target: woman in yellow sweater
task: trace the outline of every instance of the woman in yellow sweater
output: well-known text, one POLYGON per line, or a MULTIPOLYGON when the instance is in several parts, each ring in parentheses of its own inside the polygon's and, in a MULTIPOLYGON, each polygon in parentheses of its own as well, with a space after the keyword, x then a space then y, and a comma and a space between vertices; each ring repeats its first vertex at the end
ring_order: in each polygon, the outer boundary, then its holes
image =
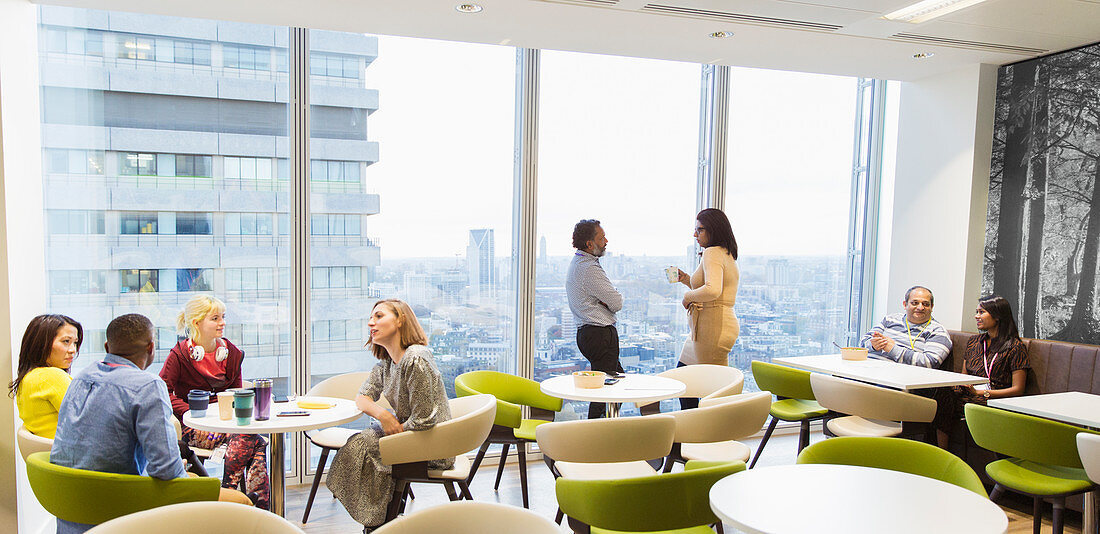
POLYGON ((55 436, 59 407, 71 380, 69 369, 78 352, 83 340, 83 331, 80 323, 64 315, 49 314, 35 317, 29 324, 23 336, 19 356, 17 377, 9 384, 9 396, 15 397, 20 416, 26 429, 36 435, 51 439, 55 436))
MULTIPOLYGON (((700 266, 690 276, 683 271, 679 270, 679 281, 691 289, 684 294, 682 304, 689 312, 691 333, 682 350, 678 366, 702 363, 728 366, 728 356, 739 334, 739 325, 734 309, 739 280, 739 271, 736 261, 738 255, 737 244, 729 220, 721 210, 709 208, 701 211, 696 217, 695 237, 702 250, 700 266)), ((699 400, 682 398, 681 407, 685 409, 697 407, 699 400)))

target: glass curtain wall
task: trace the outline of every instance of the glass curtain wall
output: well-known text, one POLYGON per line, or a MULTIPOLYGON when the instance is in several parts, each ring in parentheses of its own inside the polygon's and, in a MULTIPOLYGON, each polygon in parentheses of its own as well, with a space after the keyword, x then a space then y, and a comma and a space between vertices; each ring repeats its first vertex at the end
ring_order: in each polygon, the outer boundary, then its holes
MULTIPOLYGON (((538 253, 536 271, 535 329, 536 345, 534 377, 537 381, 589 367, 576 345, 576 324, 568 306, 565 287, 566 272, 574 254, 571 238, 574 225, 581 219, 599 219, 608 239, 607 253, 599 262, 624 298, 623 309, 617 314, 621 364, 629 372, 652 374, 674 367, 687 332, 687 316, 681 301, 685 286, 668 283, 664 269, 672 265, 689 272, 694 269, 693 238, 698 152, 701 70, 697 64, 574 53, 543 51, 541 57, 539 126, 538 253)), ((568 402, 559 418, 583 418, 588 404, 568 402)))
MULTIPOLYGON (((376 300, 397 298, 409 303, 426 333, 449 395, 454 398, 454 377, 479 368, 514 373, 514 282, 511 278, 511 213, 515 56, 514 48, 419 39, 316 31, 310 31, 311 167, 311 327, 310 364, 311 384, 341 373, 370 370, 378 360, 362 346, 369 339, 368 316, 376 300)), ((349 428, 362 428, 367 418, 349 424, 349 428)))
POLYGON ((68 314, 81 322, 87 335, 73 373, 102 358, 105 327, 114 316, 136 312, 148 316, 158 328, 156 360, 148 372, 158 373, 170 349, 178 342, 177 317, 189 299, 202 294, 217 296, 227 304, 225 337, 244 351, 243 378, 273 377, 276 393, 287 393, 291 377, 289 337, 288 238, 286 228, 288 180, 274 171, 284 167, 288 151, 286 45, 288 28, 44 6, 40 8, 40 58, 49 312, 68 314), (234 54, 249 49, 252 60, 242 63, 234 54))
POLYGON ((832 342, 847 343, 847 244, 852 175, 853 145, 858 78, 853 78, 741 68, 731 68, 725 210, 730 219, 739 247, 740 286, 735 310, 740 322, 740 336, 730 356, 730 365, 745 371, 745 392, 758 390, 751 374, 751 360, 833 352, 832 342))

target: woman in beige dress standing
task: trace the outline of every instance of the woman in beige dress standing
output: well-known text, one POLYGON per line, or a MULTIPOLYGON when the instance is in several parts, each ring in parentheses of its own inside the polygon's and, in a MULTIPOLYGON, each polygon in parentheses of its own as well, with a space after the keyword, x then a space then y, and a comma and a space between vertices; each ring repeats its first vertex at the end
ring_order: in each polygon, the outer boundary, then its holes
MULTIPOLYGON (((696 217, 695 238, 702 249, 700 265, 691 276, 679 269, 679 281, 691 289, 685 293, 682 302, 690 316, 690 336, 683 347, 677 367, 701 363, 727 366, 728 356, 739 334, 739 324, 734 309, 739 280, 739 270, 737 264, 737 244, 727 217, 720 209, 709 208, 701 211, 696 217)), ((681 398, 681 409, 698 407, 698 399, 681 398)))

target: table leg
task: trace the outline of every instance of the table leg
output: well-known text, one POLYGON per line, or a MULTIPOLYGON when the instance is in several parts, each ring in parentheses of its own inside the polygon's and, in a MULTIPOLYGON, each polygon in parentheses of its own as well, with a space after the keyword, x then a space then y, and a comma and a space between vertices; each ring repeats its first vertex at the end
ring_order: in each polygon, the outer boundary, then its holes
POLYGON ((608 418, 615 418, 619 417, 620 413, 621 403, 615 402, 609 402, 605 404, 605 416, 608 418))
POLYGON ((1084 494, 1083 499, 1084 503, 1082 516, 1082 534, 1092 534, 1096 531, 1097 513, 1096 501, 1100 491, 1095 490, 1084 494))
POLYGON ((285 475, 284 456, 284 436, 282 433, 270 434, 270 449, 269 453, 270 467, 269 471, 270 481, 270 504, 271 512, 281 517, 284 516, 285 475))

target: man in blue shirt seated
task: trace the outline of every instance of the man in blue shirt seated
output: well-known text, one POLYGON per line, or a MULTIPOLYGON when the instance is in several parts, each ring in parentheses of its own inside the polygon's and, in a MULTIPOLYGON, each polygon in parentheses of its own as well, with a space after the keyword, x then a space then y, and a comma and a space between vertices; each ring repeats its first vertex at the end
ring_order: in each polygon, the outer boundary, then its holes
MULTIPOLYGON (((143 371, 153 362, 155 349, 153 323, 141 314, 128 314, 116 318, 107 326, 105 349, 108 354, 103 360, 86 369, 73 379, 59 409, 57 430, 50 456, 51 463, 74 468, 104 472, 149 476, 165 480, 187 476, 174 429, 169 418, 173 417, 166 384, 157 376, 143 371)), ((83 533, 94 526, 70 522, 58 519, 57 534, 83 533)), ((220 499, 247 504, 250 500, 239 492, 223 488, 220 499)))

